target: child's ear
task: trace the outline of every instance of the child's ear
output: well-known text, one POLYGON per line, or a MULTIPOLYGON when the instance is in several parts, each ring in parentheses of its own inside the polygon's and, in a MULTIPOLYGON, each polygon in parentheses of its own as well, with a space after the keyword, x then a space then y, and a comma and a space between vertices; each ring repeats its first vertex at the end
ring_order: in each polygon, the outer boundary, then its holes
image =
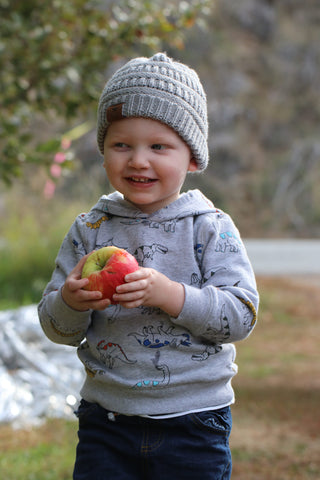
POLYGON ((189 172, 195 172, 198 168, 198 166, 196 160, 193 158, 191 158, 188 169, 189 172))

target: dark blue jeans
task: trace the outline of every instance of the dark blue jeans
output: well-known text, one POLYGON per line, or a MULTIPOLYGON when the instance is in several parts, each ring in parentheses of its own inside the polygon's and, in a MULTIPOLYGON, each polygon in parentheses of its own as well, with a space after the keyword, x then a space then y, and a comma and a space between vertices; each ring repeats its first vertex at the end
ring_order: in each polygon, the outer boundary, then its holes
POLYGON ((230 407, 221 409, 191 414, 169 419, 156 420, 134 416, 117 415, 113 418, 112 414, 96 404, 82 400, 76 415, 79 419, 78 443, 73 480, 80 480, 198 480, 230 480, 232 466, 229 439, 232 423, 230 407))

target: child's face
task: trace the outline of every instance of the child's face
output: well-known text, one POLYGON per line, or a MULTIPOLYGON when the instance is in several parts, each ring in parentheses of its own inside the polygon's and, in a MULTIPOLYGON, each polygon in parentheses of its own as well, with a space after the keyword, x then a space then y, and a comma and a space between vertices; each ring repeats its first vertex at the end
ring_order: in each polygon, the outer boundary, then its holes
POLYGON ((175 131, 166 125, 154 120, 143 118, 136 118, 132 117, 113 122, 108 128, 104 143, 104 167, 110 182, 114 188, 123 194, 125 198, 145 213, 151 213, 167 205, 177 199, 188 171, 195 171, 197 166, 188 146, 175 131))

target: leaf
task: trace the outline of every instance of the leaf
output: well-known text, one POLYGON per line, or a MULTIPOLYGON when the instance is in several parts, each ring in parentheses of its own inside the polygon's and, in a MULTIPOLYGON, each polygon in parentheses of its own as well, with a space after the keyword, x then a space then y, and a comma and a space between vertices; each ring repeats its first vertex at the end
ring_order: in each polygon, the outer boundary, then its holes
POLYGON ((54 153, 60 148, 61 140, 59 139, 51 139, 47 141, 42 143, 38 143, 36 147, 36 152, 50 153, 54 153))

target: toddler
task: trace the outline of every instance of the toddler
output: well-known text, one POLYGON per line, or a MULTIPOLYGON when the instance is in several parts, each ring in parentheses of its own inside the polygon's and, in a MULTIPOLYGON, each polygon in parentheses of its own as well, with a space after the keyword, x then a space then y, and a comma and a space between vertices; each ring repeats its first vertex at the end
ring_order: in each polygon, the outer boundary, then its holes
POLYGON ((235 397, 230 381, 237 372, 234 342, 244 339, 251 333, 256 321, 258 298, 254 274, 238 231, 230 217, 215 206, 198 189, 180 193, 188 172, 203 172, 208 164, 208 131, 206 95, 195 71, 160 52, 149 58, 134 58, 118 70, 104 87, 98 109, 97 138, 107 176, 115 191, 102 197, 89 213, 79 215, 66 236, 57 257, 55 270, 39 305, 39 318, 45 334, 54 342, 75 346, 86 373, 77 415, 79 420, 78 442, 73 479, 78 480, 107 479, 128 480, 193 479, 210 480, 229 479, 231 475, 231 457, 229 442, 232 421, 230 409, 235 397), (119 286, 112 305, 97 292, 84 290, 89 280, 80 278, 84 262, 91 251, 109 245, 124 248, 135 256, 141 268, 125 277, 125 283, 119 286))

